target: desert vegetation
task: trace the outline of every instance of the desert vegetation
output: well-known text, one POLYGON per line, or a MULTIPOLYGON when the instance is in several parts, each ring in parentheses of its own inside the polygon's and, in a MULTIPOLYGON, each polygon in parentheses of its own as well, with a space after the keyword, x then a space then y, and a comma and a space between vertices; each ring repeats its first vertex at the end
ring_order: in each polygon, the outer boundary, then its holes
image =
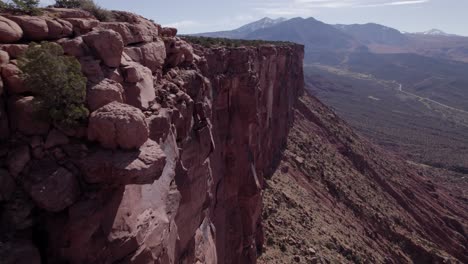
POLYGON ((56 5, 55 3, 54 7, 65 8, 79 8, 87 11, 93 14, 98 20, 103 21, 110 21, 114 20, 114 17, 112 13, 108 10, 103 8, 98 5, 92 0, 56 0, 56 5))
POLYGON ((184 35, 182 38, 187 41, 197 45, 200 45, 204 47, 208 47, 221 46, 230 47, 253 46, 257 46, 269 44, 282 45, 289 45, 293 42, 276 41, 254 40, 234 39, 222 38, 218 38, 204 37, 184 35))
POLYGON ((10 1, 6 1, 8 2, 0 1, 0 11, 5 12, 18 13, 22 14, 37 15, 41 14, 41 12, 39 8, 39 0, 14 0, 10 1))
POLYGON ((57 44, 49 42, 43 42, 39 44, 35 43, 30 44, 24 55, 19 60, 19 67, 22 71, 25 84, 32 89, 32 91, 36 96, 38 106, 47 112, 47 117, 60 126, 70 127, 78 125, 82 121, 86 119, 88 115, 88 111, 85 106, 86 90, 86 79, 81 72, 81 67, 78 61, 73 57, 65 56, 62 47, 57 44))

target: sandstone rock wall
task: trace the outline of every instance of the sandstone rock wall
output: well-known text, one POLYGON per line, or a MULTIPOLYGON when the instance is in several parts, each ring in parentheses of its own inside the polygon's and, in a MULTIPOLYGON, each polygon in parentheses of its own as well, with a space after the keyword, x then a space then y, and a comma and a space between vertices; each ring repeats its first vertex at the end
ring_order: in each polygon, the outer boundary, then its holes
POLYGON ((271 173, 278 159, 293 117, 291 108, 303 88, 302 62, 303 48, 297 45, 210 49, 195 47, 177 37, 175 29, 164 28, 139 16, 124 12, 116 12, 117 22, 101 22, 82 10, 48 9, 42 17, 0 15, 0 141, 0 259, 10 263, 256 263, 256 249, 264 242, 260 218, 263 177, 271 173), (31 41, 53 41, 63 46, 66 55, 77 57, 87 78, 87 106, 91 113, 87 123, 72 129, 60 127, 44 119, 36 118, 35 92, 23 84, 16 60, 31 41))
POLYGON ((293 116, 292 112, 294 104, 303 87, 302 57, 303 51, 302 46, 285 46, 281 47, 263 46, 258 48, 212 49, 204 53, 207 60, 205 74, 212 80, 214 137, 216 147, 211 157, 215 187, 215 203, 212 213, 215 226, 225 226, 217 231, 218 256, 221 263, 253 263, 256 259, 257 251, 263 242, 263 236, 260 216, 262 207, 261 194, 265 176, 271 174, 280 158, 293 116))

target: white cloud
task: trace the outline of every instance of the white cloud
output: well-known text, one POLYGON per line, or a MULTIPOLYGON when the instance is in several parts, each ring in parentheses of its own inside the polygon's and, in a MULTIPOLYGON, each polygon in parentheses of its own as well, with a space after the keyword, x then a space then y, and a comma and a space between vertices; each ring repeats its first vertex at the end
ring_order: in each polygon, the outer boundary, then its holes
POLYGON ((287 16, 298 15, 311 15, 316 10, 322 8, 354 8, 371 7, 394 6, 409 5, 422 4, 432 1, 430 0, 292 0, 288 1, 284 0, 262 0, 251 2, 251 6, 256 10, 267 15, 283 15, 287 16))
POLYGON ((55 4, 55 0, 40 0, 40 5, 43 6, 47 6, 55 4))

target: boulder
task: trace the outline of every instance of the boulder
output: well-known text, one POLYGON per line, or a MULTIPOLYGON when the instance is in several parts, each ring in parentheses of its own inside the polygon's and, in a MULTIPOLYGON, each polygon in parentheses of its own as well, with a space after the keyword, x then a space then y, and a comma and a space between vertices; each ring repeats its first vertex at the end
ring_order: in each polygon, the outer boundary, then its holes
POLYGON ((85 179, 88 183, 103 183, 119 185, 134 184, 151 184, 160 177, 166 162, 166 157, 164 153, 156 142, 149 140, 137 150, 133 151, 99 151, 88 156, 80 161, 79 165, 85 179))
POLYGON ((65 20, 61 19, 46 19, 46 23, 48 27, 48 38, 51 39, 58 39, 66 37, 70 37, 73 36, 73 25, 69 22, 65 20))
POLYGON ((47 137, 44 147, 47 149, 49 149, 58 146, 65 145, 69 143, 69 138, 64 134, 58 130, 56 129, 54 129, 50 131, 47 137))
POLYGON ((49 35, 49 31, 48 26, 46 21, 43 17, 33 16, 10 16, 9 19, 13 20, 20 26, 24 33, 24 38, 37 41, 47 39, 49 35))
POLYGON ((133 24, 125 22, 104 22, 100 23, 99 27, 105 29, 110 29, 115 31, 119 33, 123 40, 125 46, 132 44, 146 42, 151 42, 157 37, 157 33, 153 32, 143 25, 139 24, 133 24))
POLYGON ((8 157, 7 163, 9 172, 13 177, 17 177, 24 169, 25 167, 31 159, 30 152, 28 145, 23 145, 17 147, 9 152, 8 157))
POLYGON ((72 24, 74 33, 79 36, 80 35, 85 34, 91 31, 91 30, 99 25, 99 21, 95 19, 83 18, 62 18, 72 24))
POLYGON ((174 37, 176 36, 178 31, 177 30, 176 28, 168 27, 164 27, 163 29, 162 27, 161 35, 164 37, 174 37))
POLYGON ((0 50, 0 66, 1 66, 5 65, 9 63, 10 57, 8 53, 6 51, 0 50))
POLYGON ((68 55, 75 57, 81 57, 85 56, 89 53, 89 49, 88 48, 81 37, 76 37, 78 38, 66 39, 62 39, 57 42, 57 43, 61 45, 63 49, 65 54, 68 55))
POLYGON ((35 104, 34 97, 30 96, 25 97, 11 97, 8 104, 10 125, 12 130, 16 130, 26 135, 46 135, 50 127, 50 123, 46 120, 40 117, 38 113, 38 108, 35 104))
POLYGON ((149 103, 154 100, 156 96, 155 91, 153 78, 152 73, 150 69, 141 65, 137 63, 131 63, 123 68, 126 83, 124 87, 125 89, 125 94, 126 102, 131 105, 143 109, 149 108, 149 103))
POLYGON ((0 202, 8 201, 12 196, 15 190, 15 183, 13 179, 10 175, 7 170, 0 169, 0 202))
POLYGON ((25 86, 21 77, 21 73, 20 69, 14 64, 10 63, 2 67, 2 70, 1 74, 4 80, 5 84, 4 84, 7 91, 11 94, 19 94, 27 92, 28 92, 32 91, 25 86))
POLYGON ((116 19, 116 21, 122 22, 126 22, 132 25, 137 25, 139 29, 138 28, 138 32, 144 32, 144 34, 142 35, 148 36, 152 36, 153 39, 157 38, 161 29, 160 25, 157 24, 143 17, 129 12, 121 11, 114 11, 113 13, 116 19))
POLYGON ((167 59, 166 64, 170 67, 175 67, 184 62, 191 63, 194 59, 194 54, 192 46, 188 43, 184 41, 177 38, 172 38, 168 39, 165 39, 165 42, 167 54, 167 59))
POLYGON ((112 30, 99 30, 97 31, 93 31, 83 36, 83 40, 88 46, 94 52, 97 57, 103 60, 104 64, 110 67, 117 67, 120 65, 123 49, 124 47, 122 37, 116 32, 112 30))
POLYGON ((15 42, 19 40, 23 37, 23 31, 19 25, 13 21, 4 17, 0 16, 0 43, 10 43, 15 42))
POLYGON ((166 57, 166 52, 165 45, 163 41, 154 41, 156 42, 146 43, 141 45, 129 47, 125 47, 125 52, 133 61, 138 62, 144 66, 149 68, 152 72, 156 72, 157 70, 161 70, 164 64, 166 57))
POLYGON ((123 88, 121 84, 109 79, 105 79, 100 82, 92 86, 88 90, 87 95, 87 99, 88 107, 90 111, 94 111, 103 106, 114 101, 121 103, 124 103, 123 96, 123 88))
POLYGON ((160 111, 158 115, 153 115, 148 118, 147 121, 149 129, 149 138, 154 141, 159 142, 162 140, 164 141, 166 138, 169 132, 171 124, 171 118, 168 112, 164 109, 160 111))
POLYGON ((26 191, 31 197, 34 202, 41 208, 51 212, 58 212, 63 210, 74 203, 78 199, 80 192, 79 182, 73 173, 66 169, 57 165, 53 160, 44 160, 42 161, 34 161, 30 167, 30 173, 21 179, 26 191))
POLYGON ((28 45, 22 44, 5 44, 0 46, 0 49, 7 52, 11 60, 12 59, 16 59, 26 51, 28 47, 28 45))
POLYGON ((88 139, 93 141, 96 140, 104 147, 114 149, 118 147, 125 149, 130 149, 139 148, 148 138, 149 131, 145 119, 145 117, 141 110, 131 106, 117 102, 112 102, 93 112, 90 117, 88 131, 88 139))
POLYGON ((12 241, 0 242, 0 259, 2 260, 1 264, 41 264, 41 257, 38 249, 33 245, 31 241, 25 240, 16 240, 12 241))

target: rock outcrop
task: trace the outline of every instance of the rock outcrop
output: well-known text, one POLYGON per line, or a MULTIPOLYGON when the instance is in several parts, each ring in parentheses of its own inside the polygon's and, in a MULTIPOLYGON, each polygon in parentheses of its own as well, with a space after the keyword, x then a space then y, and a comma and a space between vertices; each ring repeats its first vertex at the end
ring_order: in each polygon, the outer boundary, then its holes
MULTIPOLYGON (((356 238, 359 242, 376 243, 377 252, 389 251, 388 257, 374 253, 369 262, 394 263, 405 259, 441 263, 444 259, 466 261, 466 211, 458 202, 397 159, 388 158, 368 144, 360 144, 360 139, 332 113, 317 102, 309 109, 298 99, 303 92, 303 46, 294 44, 263 44, 256 46, 225 47, 196 45, 176 36, 177 30, 160 26, 135 14, 114 11, 114 22, 100 22, 87 11, 51 8, 38 17, 8 15, 0 16, 0 177, 0 260, 6 263, 172 263, 255 263, 265 248, 262 218, 262 190, 269 186, 265 179, 280 172, 307 178, 306 174, 291 174, 305 166, 314 178, 306 187, 323 200, 326 213, 339 204, 347 216, 367 220, 365 226, 353 226, 372 239, 356 238), (90 110, 89 118, 74 128, 63 128, 43 117, 30 88, 21 83, 21 73, 16 62, 31 40, 56 42, 64 48, 66 54, 77 58, 87 79, 86 107, 90 110), (284 150, 292 124, 300 140, 294 154, 284 150), (307 122, 292 123, 296 117, 305 118, 307 122), (402 250, 390 251, 398 242, 402 250), (413 193, 410 187, 424 188, 413 193)), ((334 249, 344 256, 337 261, 350 258, 359 263, 359 247, 340 245, 334 249)), ((286 241, 310 255, 318 253, 315 249, 302 249, 300 240, 290 241, 291 235, 286 241)), ((301 223, 306 226, 310 216, 299 209, 301 223)), ((267 218, 267 235, 277 226, 267 218)), ((290 204, 291 199, 282 196, 272 199, 290 204)), ((303 256, 293 256, 292 261, 301 262, 303 256)), ((289 247, 279 245, 279 249, 289 253, 289 247)), ((322 260, 309 257, 312 264, 322 260)), ((277 208, 266 208, 269 215, 277 208)))
POLYGON ((7 105, 0 105, 1 122, 0 167, 0 243, 6 247, 16 246, 17 250, 8 254, 1 246, 0 254, 10 264, 28 258, 30 263, 50 262, 93 263, 254 263, 262 243, 262 228, 260 218, 263 177, 271 173, 279 156, 292 120, 292 106, 303 88, 302 64, 303 46, 295 45, 230 48, 207 48, 195 46, 176 36, 177 30, 160 26, 139 16, 124 12, 115 12, 116 22, 100 22, 83 10, 45 9, 44 15, 36 17, 9 15, 1 16, 0 61, 3 98, 7 105), (72 129, 56 126, 43 117, 30 89, 21 82, 21 72, 16 63, 30 41, 54 41, 62 46, 66 54, 77 58, 88 81, 86 103, 91 115, 86 122, 72 129))

